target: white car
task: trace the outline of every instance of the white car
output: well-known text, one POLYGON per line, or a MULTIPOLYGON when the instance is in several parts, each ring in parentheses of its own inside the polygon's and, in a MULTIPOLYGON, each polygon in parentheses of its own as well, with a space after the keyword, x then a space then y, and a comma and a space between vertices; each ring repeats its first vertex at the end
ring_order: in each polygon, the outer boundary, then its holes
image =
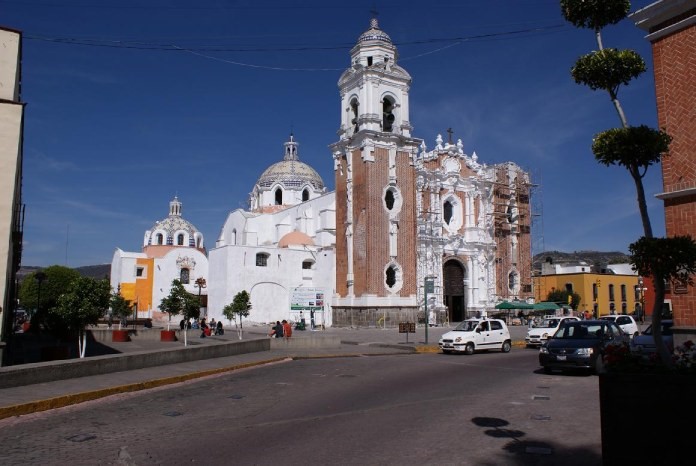
POLYGON ((478 350, 496 349, 506 353, 511 350, 511 339, 509 330, 504 321, 497 319, 468 319, 460 323, 455 329, 442 335, 439 341, 439 346, 443 353, 448 354, 454 352, 462 352, 469 355, 478 350))
POLYGON ((619 314, 615 315, 611 315, 601 316, 599 320, 611 320, 615 322, 624 332, 632 338, 639 335, 640 333, 639 327, 633 317, 634 316, 623 314, 619 314))
POLYGON ((540 324, 530 328, 525 337, 525 342, 527 347, 542 346, 550 337, 554 335, 562 323, 569 321, 576 321, 581 320, 577 317, 568 316, 566 317, 546 317, 540 324))

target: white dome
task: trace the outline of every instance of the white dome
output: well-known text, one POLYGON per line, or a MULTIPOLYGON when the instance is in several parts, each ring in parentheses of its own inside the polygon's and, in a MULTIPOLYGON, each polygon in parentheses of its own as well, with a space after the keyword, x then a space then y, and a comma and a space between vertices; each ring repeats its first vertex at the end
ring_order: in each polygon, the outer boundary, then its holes
POLYGON ((289 141, 285 143, 285 153, 284 160, 274 164, 265 170, 257 182, 257 185, 261 188, 269 188, 275 184, 278 184, 289 190, 297 190, 307 185, 311 185, 316 190, 324 190, 324 185, 323 180, 313 168, 299 160, 297 152, 298 143, 296 143, 292 134, 289 141))

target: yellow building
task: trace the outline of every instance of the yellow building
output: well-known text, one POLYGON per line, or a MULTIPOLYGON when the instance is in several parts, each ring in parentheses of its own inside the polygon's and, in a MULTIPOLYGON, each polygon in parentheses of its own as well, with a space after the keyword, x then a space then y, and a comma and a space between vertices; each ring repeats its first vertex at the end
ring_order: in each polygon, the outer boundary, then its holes
POLYGON ((634 274, 620 274, 581 272, 572 272, 541 275, 534 276, 534 290, 536 302, 546 301, 548 294, 555 290, 565 290, 579 294, 581 299, 577 312, 583 313, 585 309, 597 317, 602 315, 632 313, 636 310, 640 303, 640 295, 638 289, 638 276, 634 274))

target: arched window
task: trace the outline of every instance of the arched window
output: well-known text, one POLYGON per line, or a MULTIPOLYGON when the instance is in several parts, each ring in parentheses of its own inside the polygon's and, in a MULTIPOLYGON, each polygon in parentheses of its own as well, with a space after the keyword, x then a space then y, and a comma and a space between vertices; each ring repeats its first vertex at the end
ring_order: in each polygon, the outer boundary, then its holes
POLYGON ((181 246, 184 245, 184 235, 180 233, 177 237, 177 245, 181 246))
POLYGON ((302 201, 304 202, 309 200, 309 190, 306 188, 305 188, 302 193, 302 201))
POLYGON ((394 102, 389 98, 385 97, 383 101, 383 115, 382 130, 385 132, 391 132, 395 118, 393 111, 395 107, 394 102))
POLYGON ((275 205, 282 205, 283 203, 283 194, 281 188, 277 188, 275 192, 275 205))
POLYGON ((180 272, 180 280, 182 284, 189 284, 190 276, 190 272, 188 268, 182 268, 180 272))
POLYGON ((515 271, 511 271, 508 276, 508 285, 510 292, 514 292, 518 289, 519 285, 519 276, 517 272, 515 271))
POLYGON ((453 206, 452 204, 449 200, 444 203, 443 208, 443 216, 445 223, 449 225, 453 215, 453 206))
POLYGON ((159 232, 156 236, 156 244, 159 245, 163 245, 164 241, 164 238, 162 234, 160 233, 159 232))
POLYGON ((350 104, 352 119, 351 118, 351 123, 353 127, 353 131, 356 132, 359 130, 358 117, 358 108, 359 104, 357 100, 358 99, 352 99, 350 104))

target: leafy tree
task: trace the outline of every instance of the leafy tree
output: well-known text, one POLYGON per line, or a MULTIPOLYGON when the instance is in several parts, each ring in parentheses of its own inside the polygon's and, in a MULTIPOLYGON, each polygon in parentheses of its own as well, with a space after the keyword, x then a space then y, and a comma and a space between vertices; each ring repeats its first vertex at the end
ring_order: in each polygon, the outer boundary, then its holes
MULTIPOLYGON (((174 279, 172 282, 172 287, 169 295, 162 299, 160 305, 160 310, 169 314, 168 329, 170 325, 172 316, 182 314, 186 323, 191 318, 197 319, 200 315, 200 307, 196 296, 186 291, 180 280, 174 279)), ((188 325, 184 325, 184 337, 185 345, 187 345, 187 335, 188 325)))
POLYGON ((118 320, 119 324, 119 329, 121 328, 121 324, 125 318, 126 318, 133 312, 132 305, 131 301, 124 298, 117 292, 113 292, 111 296, 110 305, 110 315, 118 320))
POLYGON ((235 325, 237 325, 237 319, 239 320, 238 333, 240 339, 242 339, 242 317, 248 317, 251 308, 250 297, 249 293, 245 290, 238 292, 235 296, 232 303, 225 306, 222 311, 224 316, 230 321, 235 321, 235 325))
POLYGON ((582 298, 578 293, 569 291, 564 289, 554 289, 548 293, 546 300, 550 302, 562 303, 569 303, 570 306, 574 311, 578 309, 582 298), (568 300, 570 296, 570 304, 568 300))
POLYGON ((626 50, 604 49, 601 32, 606 26, 618 23, 625 18, 630 9, 630 0, 560 0, 562 15, 576 27, 592 29, 595 33, 598 49, 578 59, 570 73, 577 83, 586 85, 593 90, 603 90, 607 92, 618 114, 621 126, 595 135, 592 150, 598 162, 607 166, 618 165, 627 169, 635 184, 638 205, 644 232, 644 236, 629 246, 631 262, 638 273, 644 276, 652 276, 655 290, 655 301, 652 317, 653 336, 662 363, 670 367, 673 363, 661 334, 661 311, 665 293, 665 280, 673 279, 690 280, 689 276, 696 270, 696 244, 691 237, 654 238, 648 212, 642 180, 649 167, 659 162, 662 155, 666 155, 672 138, 664 132, 643 125, 636 127, 630 126, 618 98, 619 86, 626 85, 647 70, 644 62, 637 52, 626 50))
POLYGON ((20 286, 19 293, 20 305, 32 314, 30 331, 37 331, 46 330, 57 335, 63 333, 65 329, 61 322, 51 321, 50 310, 56 306, 59 296, 66 292, 72 281, 80 277, 79 273, 73 269, 58 265, 53 265, 27 275, 20 286), (41 278, 40 285, 37 277, 41 278), (40 290, 40 304, 39 301, 39 288, 40 290))
POLYGON ((90 325, 96 325, 98 321, 105 313, 109 306, 111 297, 111 288, 108 280, 97 280, 87 277, 79 277, 72 282, 66 292, 59 296, 56 306, 50 310, 49 314, 62 321, 70 333, 78 337, 79 358, 84 358, 86 347, 86 337, 85 326, 90 325))

